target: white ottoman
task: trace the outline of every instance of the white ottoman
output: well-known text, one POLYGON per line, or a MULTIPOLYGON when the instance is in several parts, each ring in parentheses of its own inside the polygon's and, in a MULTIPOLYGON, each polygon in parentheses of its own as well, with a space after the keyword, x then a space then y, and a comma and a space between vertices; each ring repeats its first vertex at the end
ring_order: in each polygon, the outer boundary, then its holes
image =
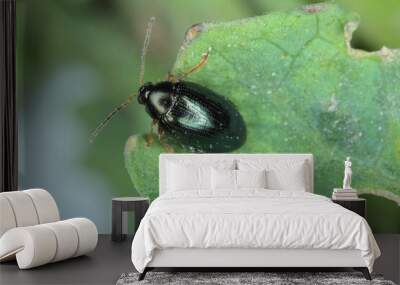
POLYGON ((98 236, 97 228, 93 222, 85 218, 77 218, 61 221, 59 221, 59 215, 57 206, 54 200, 48 192, 42 189, 31 190, 0 193, 0 261, 10 260, 16 258, 18 265, 20 269, 26 269, 82 255, 94 250, 97 244, 98 236))

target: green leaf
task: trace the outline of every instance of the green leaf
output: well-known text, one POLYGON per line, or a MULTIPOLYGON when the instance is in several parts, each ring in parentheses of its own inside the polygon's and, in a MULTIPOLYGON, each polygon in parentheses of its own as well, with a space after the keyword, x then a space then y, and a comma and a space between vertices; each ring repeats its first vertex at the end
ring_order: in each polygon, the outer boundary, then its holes
MULTIPOLYGON (((212 48, 206 65, 199 71, 190 75, 186 80, 201 84, 226 97, 236 105, 247 125, 247 139, 244 145, 235 151, 239 153, 313 153, 315 157, 315 192, 330 196, 333 187, 341 186, 343 175, 343 162, 346 156, 351 156, 353 161, 354 185, 360 192, 382 196, 400 204, 400 51, 383 48, 375 53, 352 49, 350 43, 352 34, 357 25, 358 16, 345 10, 333 3, 311 5, 289 12, 276 12, 263 16, 225 23, 214 23, 197 25, 188 32, 179 53, 172 73, 178 75, 197 64, 202 54, 212 48)), ((128 140, 125 156, 127 169, 137 190, 144 195, 156 198, 158 191, 158 155, 165 150, 157 141, 148 148, 142 136, 134 136, 128 140)), ((176 148, 177 153, 183 149, 176 148)))

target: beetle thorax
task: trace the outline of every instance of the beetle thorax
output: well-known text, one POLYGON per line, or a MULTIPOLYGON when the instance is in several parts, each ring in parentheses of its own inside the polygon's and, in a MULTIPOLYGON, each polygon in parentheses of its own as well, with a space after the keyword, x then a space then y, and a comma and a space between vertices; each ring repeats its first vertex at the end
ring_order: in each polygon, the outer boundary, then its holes
POLYGON ((163 115, 168 112, 172 104, 172 98, 170 93, 168 93, 161 91, 154 91, 149 94, 149 95, 147 104, 149 108, 153 109, 157 115, 158 116, 163 115))
POLYGON ((138 103, 145 105, 146 111, 153 119, 159 119, 169 111, 173 104, 174 92, 174 85, 170 82, 165 81, 154 84, 150 83, 144 84, 139 90, 138 103))
POLYGON ((172 104, 172 94, 162 90, 146 88, 142 88, 138 98, 139 103, 145 105, 147 113, 154 119, 159 119, 163 115, 167 113, 170 108, 172 104))

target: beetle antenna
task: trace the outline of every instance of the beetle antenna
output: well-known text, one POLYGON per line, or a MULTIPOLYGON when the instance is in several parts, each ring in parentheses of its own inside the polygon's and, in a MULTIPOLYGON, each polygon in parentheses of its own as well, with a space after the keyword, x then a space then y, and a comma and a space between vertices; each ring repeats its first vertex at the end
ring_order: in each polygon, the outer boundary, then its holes
POLYGON ((145 63, 145 59, 149 45, 150 41, 150 37, 152 32, 153 25, 155 21, 155 17, 151 17, 148 23, 146 31, 145 36, 144 44, 142 49, 141 58, 140 72, 139 79, 140 85, 143 85, 144 83, 144 79, 145 63))
POLYGON ((94 140, 102 130, 114 116, 117 113, 129 105, 132 101, 135 96, 136 98, 136 94, 133 94, 128 97, 126 101, 121 104, 112 111, 107 116, 90 135, 90 142, 91 144, 94 140))
MULTIPOLYGON (((153 25, 155 21, 155 17, 151 17, 148 23, 146 30, 145 38, 144 43, 142 50, 141 59, 140 72, 139 79, 140 85, 144 85, 145 59, 149 44, 153 25)), ((135 96, 137 95, 133 94, 128 97, 126 101, 121 104, 112 111, 107 116, 90 135, 90 142, 92 143, 94 140, 103 129, 114 116, 117 113, 129 105, 135 96)))

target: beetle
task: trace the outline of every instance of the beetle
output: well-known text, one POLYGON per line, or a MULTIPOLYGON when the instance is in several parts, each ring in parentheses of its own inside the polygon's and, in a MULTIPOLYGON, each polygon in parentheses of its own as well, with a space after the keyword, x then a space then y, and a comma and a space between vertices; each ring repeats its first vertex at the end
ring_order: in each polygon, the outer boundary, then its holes
POLYGON ((173 151, 169 141, 196 152, 228 152, 239 148, 246 141, 246 127, 243 119, 233 103, 226 98, 199 84, 183 80, 189 75, 201 69, 205 64, 209 56, 210 50, 203 54, 198 64, 178 77, 168 74, 167 80, 159 82, 154 84, 150 82, 144 83, 144 76, 145 56, 148 48, 152 26, 155 19, 151 18, 148 25, 141 58, 140 81, 141 86, 136 94, 129 96, 127 100, 112 111, 106 118, 95 130, 92 134, 92 141, 115 114, 127 106, 137 97, 137 102, 145 107, 146 111, 152 119, 150 131, 146 136, 147 145, 151 145, 153 141, 153 127, 158 124, 158 138, 168 152, 173 151), (167 136, 168 143, 164 140, 167 136))

